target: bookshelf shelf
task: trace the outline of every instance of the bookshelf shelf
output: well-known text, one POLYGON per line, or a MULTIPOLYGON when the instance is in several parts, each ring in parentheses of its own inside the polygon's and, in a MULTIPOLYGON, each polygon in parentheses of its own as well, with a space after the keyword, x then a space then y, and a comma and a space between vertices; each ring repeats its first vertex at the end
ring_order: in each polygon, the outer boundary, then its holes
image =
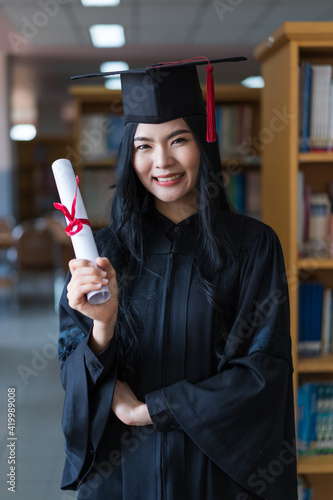
POLYGON ((306 270, 310 272, 314 272, 320 270, 333 270, 333 259, 325 259, 309 258, 305 258, 303 259, 299 259, 298 264, 298 268, 301 270, 306 270))
POLYGON ((328 355, 324 356, 309 358, 298 358, 298 374, 317 373, 333 373, 333 354, 328 355))
MULTIPOLYGON (((226 102, 230 103, 232 102, 239 103, 240 101, 245 102, 252 102, 258 104, 260 100, 261 89, 250 89, 245 87, 241 85, 217 85, 215 88, 215 96, 216 102, 226 102)), ((207 89, 203 88, 203 96, 206 97, 206 90, 207 89)))
MULTIPOLYGON (((298 236, 298 182, 301 171, 314 193, 326 192, 328 184, 333 180, 332 173, 333 153, 327 152, 300 153, 298 149, 299 144, 300 102, 299 76, 301 63, 320 64, 333 64, 333 22, 287 22, 282 25, 256 48, 255 53, 261 64, 261 72, 265 82, 261 95, 261 128, 267 130, 274 119, 273 115, 283 117, 285 126, 280 128, 262 150, 261 161, 262 199, 262 219, 278 233, 283 248, 289 283, 292 340, 294 365, 294 383, 296 392, 299 382, 332 380, 333 366, 333 355, 315 358, 298 358, 298 303, 299 279, 320 278, 326 287, 333 288, 333 259, 299 259, 298 236)), ((299 474, 307 474, 310 485, 314 485, 314 500, 333 500, 333 455, 299 456, 298 467, 299 474)))
POLYGON ((317 153, 313 152, 311 153, 299 153, 299 162, 304 164, 305 163, 333 163, 333 152, 319 152, 317 153))
POLYGON ((333 455, 323 455, 305 456, 303 455, 298 457, 298 470, 300 474, 314 474, 312 473, 321 474, 329 474, 333 473, 333 455))

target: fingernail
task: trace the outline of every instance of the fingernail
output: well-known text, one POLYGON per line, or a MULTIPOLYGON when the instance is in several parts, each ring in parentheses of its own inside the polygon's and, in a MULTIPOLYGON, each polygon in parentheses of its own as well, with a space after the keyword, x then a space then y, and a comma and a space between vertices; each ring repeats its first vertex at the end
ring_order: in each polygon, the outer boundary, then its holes
POLYGON ((109 280, 104 278, 103 280, 102 278, 102 283, 105 284, 107 284, 109 280))

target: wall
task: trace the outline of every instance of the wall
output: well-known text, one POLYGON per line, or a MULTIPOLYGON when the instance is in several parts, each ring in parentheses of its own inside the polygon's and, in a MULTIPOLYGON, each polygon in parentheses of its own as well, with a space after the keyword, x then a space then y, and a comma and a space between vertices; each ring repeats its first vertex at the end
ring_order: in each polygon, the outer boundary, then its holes
POLYGON ((14 215, 14 197, 13 193, 14 179, 14 174, 12 156, 12 149, 11 141, 9 137, 9 106, 8 83, 8 70, 7 57, 5 53, 0 52, 0 216, 14 215))

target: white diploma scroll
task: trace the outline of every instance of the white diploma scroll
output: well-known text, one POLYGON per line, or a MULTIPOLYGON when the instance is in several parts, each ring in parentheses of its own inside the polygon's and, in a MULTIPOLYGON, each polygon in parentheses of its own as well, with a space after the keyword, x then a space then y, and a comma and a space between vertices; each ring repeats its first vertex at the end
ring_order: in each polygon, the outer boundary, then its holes
MULTIPOLYGON (((52 165, 53 173, 61 202, 67 209, 71 213, 76 190, 77 188, 77 194, 75 214, 75 219, 88 219, 80 191, 78 187, 75 175, 70 161, 66 159, 58 159, 52 165)), ((76 258, 88 260, 95 263, 97 257, 99 256, 91 228, 88 224, 83 224, 82 229, 75 234, 71 235, 71 239, 76 258)), ((88 292, 87 297, 88 301, 92 304, 100 304, 106 301, 110 298, 110 292, 108 287, 104 286, 103 288, 97 291, 88 292)), ((67 225, 71 222, 66 219, 67 225)))

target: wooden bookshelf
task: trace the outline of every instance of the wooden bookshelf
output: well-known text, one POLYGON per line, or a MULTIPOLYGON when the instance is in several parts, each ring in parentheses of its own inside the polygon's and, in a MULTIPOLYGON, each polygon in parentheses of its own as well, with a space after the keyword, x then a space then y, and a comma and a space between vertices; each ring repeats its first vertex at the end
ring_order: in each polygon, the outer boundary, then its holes
POLYGON ((16 143, 17 175, 17 214, 18 221, 39 217, 45 213, 53 210, 53 202, 58 199, 58 195, 51 168, 52 163, 57 159, 66 157, 68 147, 73 149, 73 136, 38 136, 31 141, 20 141, 16 143))
MULTIPOLYGON (((301 380, 332 378, 333 368, 333 356, 314 358, 298 359, 297 349, 298 333, 298 283, 301 275, 325 277, 325 282, 333 288, 333 259, 298 259, 299 252, 297 240, 298 214, 298 169, 306 169, 309 181, 315 185, 314 189, 320 189, 329 182, 333 182, 333 153, 298 153, 299 83, 299 68, 301 61, 320 64, 333 63, 333 22, 286 22, 255 49, 255 56, 260 60, 265 86, 262 90, 261 103, 261 128, 271 130, 271 139, 262 150, 262 200, 263 220, 275 229, 281 241, 284 252, 289 286, 291 313, 291 331, 293 343, 294 374, 295 388, 301 380)), ((317 456, 300 456, 298 462, 299 474, 305 474, 310 484, 314 486, 314 500, 333 500, 333 455, 319 455, 317 456)))
POLYGON ((310 272, 314 272, 320 270, 333 270, 333 259, 328 259, 308 258, 298 259, 298 266, 299 270, 306 270, 310 272))
MULTIPOLYGON (((113 193, 105 193, 104 185, 107 179, 108 172, 114 173, 116 163, 114 158, 105 157, 99 158, 81 154, 82 138, 81 134, 83 121, 88 115, 99 114, 121 115, 122 109, 121 90, 109 90, 102 86, 86 86, 76 85, 70 88, 70 93, 75 101, 76 113, 74 146, 72 154, 68 156, 80 178, 80 185, 83 196, 86 183, 85 178, 86 174, 93 176, 92 172, 101 177, 100 188, 96 187, 97 191, 96 200, 104 198, 102 207, 97 206, 92 217, 89 213, 89 200, 87 204, 88 215, 96 228, 104 225, 108 221, 106 216, 99 218, 95 217, 98 210, 102 213, 113 193)), ((257 137, 260 125, 260 89, 249 89, 239 85, 216 85, 215 90, 216 105, 228 104, 233 105, 249 104, 252 110, 252 116, 251 137, 257 137)), ((227 173, 230 171, 232 176, 236 168, 244 173, 260 170, 260 155, 256 149, 252 155, 239 154, 222 158, 222 163, 227 173)), ((204 98, 207 90, 202 87, 204 98)), ((91 185, 87 185, 87 189, 92 190, 91 185)))
POLYGON ((304 374, 333 374, 333 353, 325 356, 306 358, 299 358, 298 363, 298 371, 299 375, 304 374))
POLYGON ((300 164, 301 163, 305 164, 308 163, 314 163, 318 164, 325 163, 333 163, 333 152, 322 152, 314 153, 310 152, 308 153, 299 153, 298 159, 300 164))
MULTIPOLYGON (((300 474, 333 474, 333 455, 315 455, 313 456, 302 456, 298 457, 298 469, 300 474)), ((325 500, 329 498, 331 497, 325 497, 325 500)))

